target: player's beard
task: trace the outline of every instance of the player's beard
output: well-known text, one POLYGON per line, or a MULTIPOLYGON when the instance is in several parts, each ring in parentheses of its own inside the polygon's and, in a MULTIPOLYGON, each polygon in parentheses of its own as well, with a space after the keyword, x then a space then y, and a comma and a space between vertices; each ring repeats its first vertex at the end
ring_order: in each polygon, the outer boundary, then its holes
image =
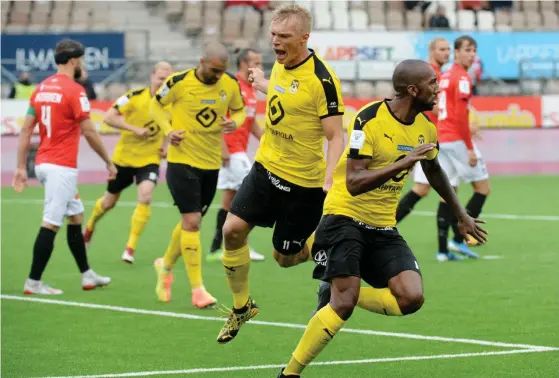
POLYGON ((79 80, 80 79, 82 75, 82 71, 80 66, 77 66, 74 73, 74 78, 75 80, 79 80))
POLYGON ((429 111, 433 110, 435 103, 432 101, 430 102, 421 98, 423 97, 421 91, 419 91, 415 99, 415 103, 414 106, 417 112, 429 111))

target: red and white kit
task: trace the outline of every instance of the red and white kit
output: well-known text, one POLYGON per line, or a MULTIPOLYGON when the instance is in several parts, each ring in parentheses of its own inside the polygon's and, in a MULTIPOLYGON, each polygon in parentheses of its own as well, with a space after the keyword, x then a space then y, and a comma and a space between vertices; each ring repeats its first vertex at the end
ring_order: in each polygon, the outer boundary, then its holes
POLYGON ((256 91, 251 84, 245 81, 238 75, 236 75, 241 87, 241 92, 244 100, 246 113, 246 118, 242 126, 230 134, 224 134, 225 141, 227 145, 230 155, 230 161, 228 166, 220 169, 219 174, 217 188, 221 190, 238 190, 242 182, 250 171, 252 164, 247 154, 249 137, 256 114, 256 91))
POLYGON ((64 74, 56 74, 44 80, 35 90, 30 99, 30 105, 34 110, 39 127, 40 141, 35 164, 35 174, 45 189, 45 199, 43 221, 56 226, 62 226, 65 216, 72 216, 83 212, 84 208, 77 191, 77 181, 78 175, 77 160, 80 136, 80 122, 89 118, 90 105, 83 87, 64 74))
MULTIPOLYGON (((439 151, 438 160, 453 186, 458 186, 461 181, 468 183, 481 181, 488 178, 488 172, 479 150, 472 140, 469 124, 469 114, 472 95, 472 82, 470 77, 463 67, 453 64, 441 77, 439 82, 440 92, 438 102, 438 118, 437 129, 439 145, 439 151), (474 150, 478 161, 475 167, 470 166, 468 160, 468 150, 474 150)), ((417 173, 415 182, 420 182, 421 177, 417 173)), ((426 177, 424 183, 427 183, 426 177)))

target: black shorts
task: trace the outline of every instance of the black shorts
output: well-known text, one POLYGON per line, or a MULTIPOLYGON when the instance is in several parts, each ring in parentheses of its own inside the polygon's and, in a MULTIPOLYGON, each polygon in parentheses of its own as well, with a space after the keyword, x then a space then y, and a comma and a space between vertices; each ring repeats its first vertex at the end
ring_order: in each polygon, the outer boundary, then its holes
POLYGON ((285 255, 291 255, 299 253, 303 248, 307 239, 315 230, 321 218, 325 194, 321 188, 307 188, 295 185, 274 175, 264 168, 260 163, 256 162, 247 176, 243 181, 232 202, 230 212, 253 226, 268 227, 274 227, 273 240, 273 246, 279 252, 285 255))
POLYGON ((107 191, 112 194, 118 194, 131 185, 135 181, 137 185, 143 181, 148 180, 157 183, 159 174, 159 165, 155 164, 151 164, 141 167, 123 167, 115 164, 117 170, 117 174, 116 178, 108 183, 107 191))
POLYGON ((199 213, 205 214, 209 208, 215 195, 219 170, 205 170, 179 163, 168 163, 166 174, 167 183, 175 205, 177 206, 181 214, 190 213, 199 213))
POLYGON ((415 257, 405 241, 398 232, 396 228, 374 228, 345 216, 335 215, 325 215, 321 221, 316 232, 312 253, 314 261, 317 265, 313 273, 315 279, 326 281, 336 277, 355 276, 360 277, 371 286, 378 288, 387 287, 388 281, 403 271, 412 270, 421 273, 415 257))

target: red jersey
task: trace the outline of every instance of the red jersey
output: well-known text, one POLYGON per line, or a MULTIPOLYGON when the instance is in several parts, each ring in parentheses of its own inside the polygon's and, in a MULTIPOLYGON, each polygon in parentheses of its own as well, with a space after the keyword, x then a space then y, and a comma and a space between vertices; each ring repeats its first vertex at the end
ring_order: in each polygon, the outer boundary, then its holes
POLYGON ((472 95, 472 82, 470 77, 464 68, 454 63, 441 77, 439 84, 440 90, 438 101, 438 122, 437 126, 438 138, 439 142, 451 142, 459 140, 463 140, 469 150, 473 150, 473 146, 469 124, 469 116, 470 102, 472 95))
MULTIPOLYGON (((439 82, 442 74, 441 69, 441 68, 438 64, 434 64, 430 62, 429 64, 436 74, 437 83, 439 82)), ((436 125, 437 125, 437 116, 431 111, 426 112, 426 113, 430 120, 436 125)))
POLYGON ((225 141, 227 145, 230 154, 247 151, 249 137, 256 114, 256 107, 257 103, 256 96, 256 91, 251 84, 245 81, 237 74, 236 76, 239 82, 243 99, 245 104, 246 118, 242 126, 238 128, 233 132, 229 134, 224 134, 225 141))
POLYGON ((39 125, 40 143, 36 158, 36 165, 46 163, 73 168, 77 168, 77 159, 80 135, 80 122, 89 118, 90 105, 83 87, 66 75, 56 74, 44 80, 34 91, 30 100, 30 106, 34 109, 36 118, 39 125))

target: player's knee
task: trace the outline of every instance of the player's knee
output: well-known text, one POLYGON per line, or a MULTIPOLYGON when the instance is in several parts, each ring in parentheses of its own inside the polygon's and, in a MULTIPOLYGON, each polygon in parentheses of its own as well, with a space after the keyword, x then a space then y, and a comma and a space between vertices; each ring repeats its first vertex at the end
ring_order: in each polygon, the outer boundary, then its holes
POLYGON ((474 184, 473 185, 474 192, 484 195, 487 197, 490 193, 490 188, 489 181, 487 180, 482 180, 484 181, 472 183, 474 184))
POLYGON ((347 320, 352 314, 357 304, 359 295, 359 288, 352 288, 339 292, 335 292, 331 295, 330 304, 333 309, 342 319, 347 320))
POLYGON ((235 244, 243 243, 246 237, 246 229, 240 224, 229 218, 228 218, 225 223, 222 229, 224 239, 226 243, 235 244))
POLYGON ((147 205, 151 204, 152 198, 152 193, 150 192, 148 193, 139 193, 138 201, 142 204, 147 205))
POLYGON ((81 214, 76 214, 68 217, 68 224, 76 225, 80 225, 83 223, 83 219, 84 217, 83 213, 79 213, 81 214))
POLYGON ((412 314, 418 311, 422 306, 424 302, 424 296, 422 290, 407 290, 404 294, 397 299, 398 304, 403 315, 407 315, 412 314))
POLYGON ((425 184, 419 184, 415 183, 412 189, 418 196, 423 197, 427 196, 428 195, 430 190, 430 186, 425 184))
POLYGON ((102 207, 104 211, 108 211, 114 208, 116 204, 119 197, 119 195, 109 194, 103 198, 102 205, 102 207))
POLYGON ((191 232, 198 232, 200 229, 201 218, 201 214, 199 213, 189 213, 187 214, 183 214, 182 219, 182 226, 183 230, 191 232))
POLYGON ((288 268, 297 265, 295 260, 295 256, 287 256, 278 251, 275 248, 273 254, 274 258, 280 267, 284 268, 288 268))

